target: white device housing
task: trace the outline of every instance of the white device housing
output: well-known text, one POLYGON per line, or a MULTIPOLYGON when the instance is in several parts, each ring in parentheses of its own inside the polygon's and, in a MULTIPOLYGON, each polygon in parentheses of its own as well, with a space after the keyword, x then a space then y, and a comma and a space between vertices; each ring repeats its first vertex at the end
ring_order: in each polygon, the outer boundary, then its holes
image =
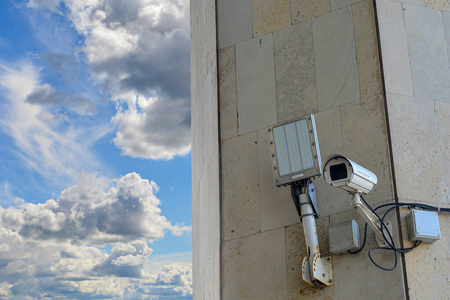
POLYGON ((360 192, 365 194, 369 193, 377 182, 377 177, 374 173, 358 164, 343 156, 334 154, 334 155, 329 156, 323 167, 323 174, 326 181, 334 187, 340 188, 351 193, 356 193, 360 192))
POLYGON ((410 213, 406 216, 408 232, 410 241, 421 241, 425 243, 433 243, 441 239, 438 215, 436 212, 412 209, 410 213))

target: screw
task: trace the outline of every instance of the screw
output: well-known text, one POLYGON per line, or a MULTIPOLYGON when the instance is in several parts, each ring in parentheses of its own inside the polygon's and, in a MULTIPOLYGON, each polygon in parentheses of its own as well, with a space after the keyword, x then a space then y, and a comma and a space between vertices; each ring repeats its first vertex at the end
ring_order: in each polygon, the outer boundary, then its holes
POLYGON ((321 274, 324 276, 322 277, 325 277, 325 273, 321 274))
POLYGON ((331 279, 327 282, 332 283, 332 280, 331 279))

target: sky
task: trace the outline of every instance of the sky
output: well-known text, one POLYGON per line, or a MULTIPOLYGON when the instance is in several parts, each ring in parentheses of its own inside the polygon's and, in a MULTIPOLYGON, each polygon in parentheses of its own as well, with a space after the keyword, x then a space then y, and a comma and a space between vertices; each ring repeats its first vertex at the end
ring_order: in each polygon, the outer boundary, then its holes
POLYGON ((192 299, 191 185, 190 152, 189 0, 0 0, 0 299, 192 299))

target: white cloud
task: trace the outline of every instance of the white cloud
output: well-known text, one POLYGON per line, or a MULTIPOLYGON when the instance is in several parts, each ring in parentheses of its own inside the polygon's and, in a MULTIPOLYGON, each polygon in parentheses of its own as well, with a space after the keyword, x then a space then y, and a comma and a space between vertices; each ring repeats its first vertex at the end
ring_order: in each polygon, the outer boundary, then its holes
POLYGON ((192 273, 190 264, 163 266, 157 274, 152 274, 147 266, 151 263, 152 250, 148 243, 163 237, 166 231, 178 231, 184 229, 170 223, 161 213, 159 206, 160 202, 154 194, 156 184, 141 178, 137 173, 131 173, 112 181, 90 175, 83 175, 78 184, 63 191, 58 199, 39 204, 24 203, 21 207, 0 208, 0 265, 2 269, 0 273, 0 297, 6 295, 10 299, 67 297, 77 299, 111 298, 112 299, 135 298, 147 295, 156 299, 181 299, 192 295, 192 273), (110 252, 94 246, 112 246, 110 252))
POLYGON ((136 173, 130 173, 117 180, 116 185, 108 188, 108 181, 103 178, 98 178, 92 175, 83 175, 79 184, 64 190, 57 201, 51 199, 42 204, 25 203, 19 208, 0 209, 0 221, 4 228, 17 232, 23 237, 41 240, 54 240, 69 241, 76 244, 83 244, 99 245, 122 242, 129 242, 141 238, 151 242, 163 237, 168 230, 178 237, 184 232, 190 231, 190 227, 186 226, 173 225, 162 215, 159 207, 160 201, 154 194, 154 185, 147 180, 143 179, 136 173))
POLYGON ((114 0, 64 0, 70 12, 69 16, 76 30, 86 38, 82 51, 86 53, 92 76, 102 87, 105 92, 110 95, 112 100, 117 102, 118 111, 113 120, 118 129, 114 144, 122 149, 122 154, 138 157, 154 159, 170 159, 176 155, 185 155, 190 151, 189 46, 189 4, 187 0, 132 0, 128 1, 114 0))
POLYGON ((144 157, 154 159, 170 159, 177 155, 186 155, 190 150, 190 107, 184 100, 165 101, 161 99, 144 99, 140 96, 134 101, 130 100, 126 102, 125 109, 119 109, 113 121, 118 127, 118 131, 113 143, 122 149, 122 153, 128 155, 135 157, 144 157), (180 119, 181 116, 185 116, 185 119, 180 119), (161 133, 161 127, 165 130, 161 133))
MULTIPOLYGON (((2 106, 0 122, 1 130, 12 138, 18 151, 14 154, 25 161, 26 165, 42 175, 55 181, 58 177, 61 183, 68 179, 70 180, 83 169, 89 171, 101 169, 94 154, 92 153, 91 148, 96 141, 111 130, 110 126, 106 125, 79 124, 77 119, 73 120, 69 119, 63 114, 51 111, 41 104, 46 101, 51 103, 58 102, 58 93, 48 84, 40 84, 39 69, 27 62, 23 62, 15 66, 0 65, 0 86, 6 101, 2 106)), ((85 104, 91 110, 91 104, 80 98, 74 96, 70 101, 67 97, 63 102, 70 108, 69 102, 73 103, 73 108, 80 111, 85 104)))
MULTIPOLYGON (((99 86, 104 94, 109 96, 112 101, 117 102, 117 113, 113 120, 118 129, 113 143, 121 149, 123 155, 153 159, 171 159, 177 155, 186 155, 190 150, 190 89, 189 0, 182 0, 28 0, 28 8, 45 9, 68 18, 77 32, 84 37, 83 43, 74 50, 76 57, 84 57, 90 69, 90 76, 99 86)), ((62 105, 79 113, 92 114, 95 110, 88 98, 82 95, 75 96, 55 90, 47 84, 35 85, 34 89, 28 91, 28 102, 44 104, 62 105)), ((74 64, 74 58, 66 53, 58 53, 58 49, 53 49, 54 53, 41 53, 40 56, 52 67, 69 76, 84 59, 80 58, 74 64)), ((51 49, 54 37, 45 32, 42 37, 51 49)), ((68 35, 58 35, 59 40, 68 35)), ((68 42, 59 46, 64 48, 68 42)))

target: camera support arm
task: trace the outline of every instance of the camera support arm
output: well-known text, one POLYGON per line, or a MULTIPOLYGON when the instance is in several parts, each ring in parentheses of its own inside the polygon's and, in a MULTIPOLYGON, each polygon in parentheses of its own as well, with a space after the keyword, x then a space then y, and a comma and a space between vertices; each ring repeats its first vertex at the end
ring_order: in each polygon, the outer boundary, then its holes
MULTIPOLYGON (((353 193, 352 196, 353 205, 358 212, 363 218, 374 232, 377 242, 380 247, 384 247, 388 245, 387 244, 384 237, 382 233, 381 224, 381 220, 361 201, 361 197, 359 193, 353 193)), ((386 222, 385 224, 388 230, 391 231, 391 226, 390 222, 386 222)))

